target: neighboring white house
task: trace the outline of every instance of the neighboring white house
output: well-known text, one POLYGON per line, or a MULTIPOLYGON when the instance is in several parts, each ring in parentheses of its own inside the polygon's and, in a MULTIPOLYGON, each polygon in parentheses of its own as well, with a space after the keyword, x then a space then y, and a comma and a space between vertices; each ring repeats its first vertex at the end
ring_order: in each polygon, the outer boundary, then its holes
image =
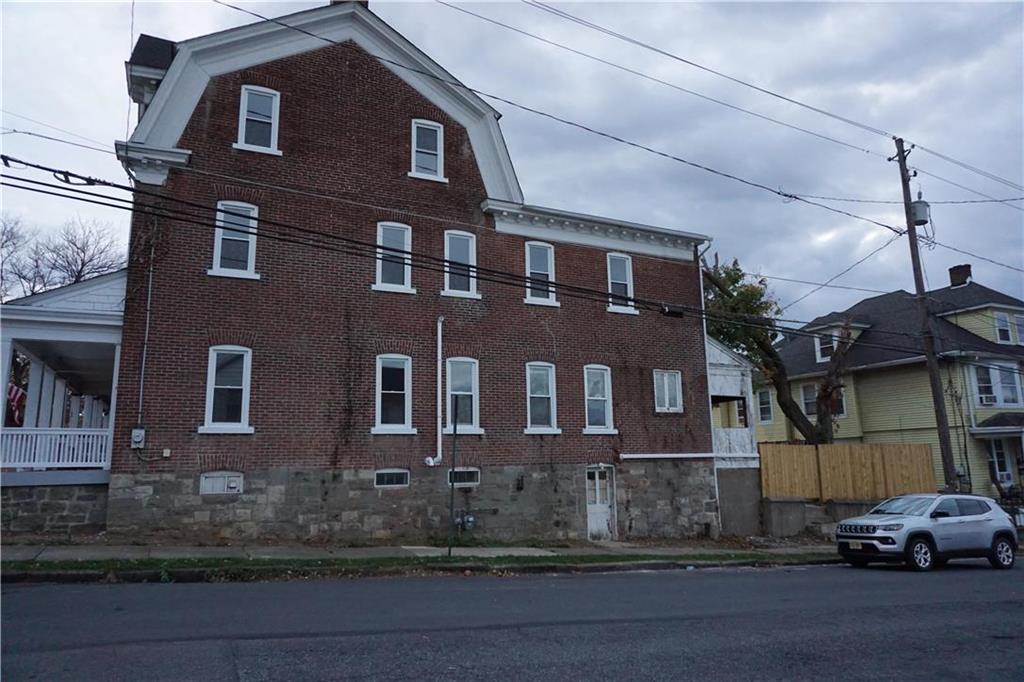
POLYGON ((0 347, 3 377, 9 378, 15 353, 28 360, 27 385, 23 388, 9 385, 3 395, 5 422, 8 414, 8 401, 17 400, 17 419, 5 424, 0 432, 0 465, 3 469, 2 485, 33 485, 106 483, 109 477, 117 379, 121 343, 126 271, 122 270, 74 284, 15 300, 0 306, 0 347))
POLYGON ((711 337, 706 338, 706 348, 709 377, 709 390, 712 406, 712 424, 713 450, 716 456, 727 455, 757 457, 754 421, 749 411, 759 408, 753 402, 752 377, 754 369, 750 362, 711 337))

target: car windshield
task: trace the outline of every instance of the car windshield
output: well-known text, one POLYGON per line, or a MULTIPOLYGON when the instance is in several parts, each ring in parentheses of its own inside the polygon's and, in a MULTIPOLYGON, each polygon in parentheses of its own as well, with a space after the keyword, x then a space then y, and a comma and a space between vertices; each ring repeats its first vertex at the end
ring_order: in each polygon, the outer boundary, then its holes
POLYGON ((886 500, 871 510, 870 514, 888 514, 909 515, 922 516, 935 498, 929 497, 905 497, 896 497, 886 500))

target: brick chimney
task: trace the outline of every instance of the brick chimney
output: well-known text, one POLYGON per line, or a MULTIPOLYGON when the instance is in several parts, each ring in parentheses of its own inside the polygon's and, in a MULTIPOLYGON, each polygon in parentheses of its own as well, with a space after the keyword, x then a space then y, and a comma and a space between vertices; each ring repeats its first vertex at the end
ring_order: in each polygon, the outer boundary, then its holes
POLYGON ((949 268, 950 285, 954 287, 962 286, 968 283, 972 280, 972 272, 970 264, 960 264, 949 268))

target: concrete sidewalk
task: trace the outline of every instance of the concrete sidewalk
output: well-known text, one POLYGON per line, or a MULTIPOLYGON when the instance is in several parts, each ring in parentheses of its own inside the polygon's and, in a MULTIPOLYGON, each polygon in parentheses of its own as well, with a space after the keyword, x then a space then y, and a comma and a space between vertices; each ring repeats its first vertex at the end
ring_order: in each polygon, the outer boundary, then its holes
MULTIPOLYGON (((447 556, 447 548, 426 546, 396 546, 319 548, 300 546, 270 546, 248 545, 215 547, 205 546, 74 545, 3 545, 0 549, 0 561, 71 561, 227 558, 244 559, 352 559, 436 557, 447 556)), ((453 556, 468 558, 618 555, 639 555, 662 557, 703 555, 722 556, 733 554, 773 556, 812 554, 835 554, 834 545, 789 545, 763 549, 725 548, 720 545, 700 546, 655 546, 616 542, 601 542, 586 546, 559 548, 511 547, 457 547, 453 549, 453 556)))

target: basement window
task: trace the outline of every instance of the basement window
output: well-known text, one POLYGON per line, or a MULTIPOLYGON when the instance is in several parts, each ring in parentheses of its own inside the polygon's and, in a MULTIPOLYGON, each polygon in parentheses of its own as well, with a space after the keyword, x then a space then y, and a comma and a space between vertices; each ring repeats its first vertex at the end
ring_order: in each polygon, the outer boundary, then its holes
POLYGON ((410 472, 406 469, 382 469, 375 472, 375 482, 374 484, 376 488, 401 488, 408 487, 410 482, 410 472))
POLYGON ((244 477, 243 473, 230 471, 215 471, 201 474, 200 479, 200 495, 225 494, 241 494, 243 491, 244 477))
POLYGON ((478 468, 466 467, 459 467, 454 470, 449 469, 448 476, 449 486, 454 481, 455 488, 479 486, 480 482, 480 471, 478 468))

